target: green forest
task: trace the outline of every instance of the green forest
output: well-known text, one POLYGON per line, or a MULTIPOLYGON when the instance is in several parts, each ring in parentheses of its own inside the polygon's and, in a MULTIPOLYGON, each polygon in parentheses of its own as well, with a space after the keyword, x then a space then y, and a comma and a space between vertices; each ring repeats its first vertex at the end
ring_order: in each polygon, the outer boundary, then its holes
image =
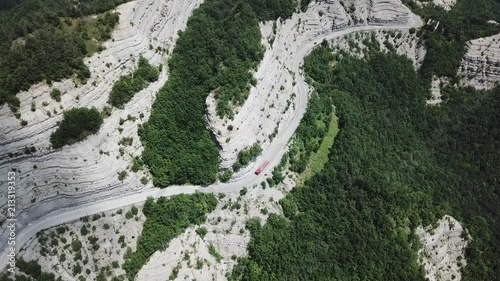
MULTIPOLYGON (((27 275, 26 277, 20 274, 16 275, 15 280, 18 281, 62 281, 62 278, 60 277, 56 279, 54 273, 43 272, 40 265, 37 261, 30 261, 26 262, 22 258, 16 261, 16 265, 19 269, 19 270, 27 275)), ((0 276, 0 281, 9 281, 13 280, 6 275, 2 275, 4 276, 0 276)))
POLYGON ((465 46, 468 40, 489 36, 500 33, 500 26, 488 23, 487 20, 494 20, 500 23, 500 1, 496 0, 458 0, 455 6, 448 12, 442 8, 431 5, 425 5, 421 8, 412 0, 404 0, 403 2, 407 5, 426 22, 430 19, 440 22, 438 28, 434 31, 433 25, 427 26, 420 30, 417 34, 422 37, 425 41, 427 52, 423 65, 420 70, 424 77, 429 78, 433 75, 455 78, 460 65, 461 60, 466 51, 465 46))
POLYGON ((127 273, 129 280, 134 280, 136 275, 152 254, 159 250, 165 250, 168 246, 169 241, 182 233, 185 229, 194 224, 202 224, 206 219, 206 214, 214 211, 217 204, 217 200, 213 194, 208 194, 196 193, 192 195, 181 194, 166 198, 162 197, 156 201, 152 198, 148 198, 143 209, 146 218, 142 232, 138 239, 136 251, 125 257, 125 262, 122 267, 127 273))
MULTIPOLYGON (((249 281, 287 280, 425 281, 425 273, 418 263, 417 251, 422 245, 413 231, 417 226, 433 224, 447 213, 460 221, 472 237, 466 250, 467 266, 462 268, 462 281, 499 280, 500 273, 500 85, 489 91, 457 86, 457 73, 467 40, 499 33, 500 26, 488 24, 487 20, 500 21, 500 0, 459 0, 450 12, 430 6, 416 6, 413 0, 402 0, 425 20, 431 19, 440 21, 439 29, 424 27, 416 33, 424 40, 428 51, 421 69, 417 73, 408 57, 381 52, 377 42, 371 41, 362 59, 332 48, 325 42, 313 50, 305 59, 304 72, 314 89, 307 110, 296 132, 290 149, 266 183, 271 187, 284 179, 283 170, 286 165, 292 172, 305 173, 314 153, 318 152, 333 121, 338 122, 338 131, 323 169, 315 172, 281 200, 283 215, 271 214, 265 224, 257 219, 247 220, 246 227, 251 233, 247 257, 240 257, 228 279, 249 281), (436 106, 426 105, 432 75, 452 77, 452 84, 441 88, 443 103, 436 106)), ((169 79, 157 95, 148 121, 139 127, 139 135, 144 146, 142 160, 149 168, 157 187, 186 183, 206 185, 216 181, 220 159, 217 143, 207 128, 205 101, 209 93, 214 92, 217 100, 217 115, 231 118, 234 106, 244 103, 252 82, 252 74, 264 54, 258 21, 289 17, 296 8, 305 10, 310 0, 205 0, 189 19, 186 30, 181 33, 169 62, 169 79)), ((98 42, 109 39, 119 16, 109 11, 126 0, 7 0, 0 2, 0 104, 8 103, 14 110, 19 103, 14 94, 41 80, 54 81, 73 76, 84 82, 91 74, 83 62, 84 57, 102 49, 98 42), (93 14, 99 15, 94 19, 87 18, 93 14)), ((131 281, 153 253, 167 248, 170 241, 191 226, 205 222, 207 214, 215 210, 218 201, 213 194, 196 193, 157 199, 148 198, 143 209, 146 220, 135 251, 126 253, 122 267, 131 281)), ((103 122, 102 116, 97 109, 75 108, 65 112, 62 120, 50 139, 53 148, 59 148, 82 140, 99 130, 103 122)), ((112 88, 108 103, 122 108, 139 91, 158 79, 159 70, 140 56, 137 71, 119 79, 112 88)), ((42 272, 38 262, 19 260, 16 266, 30 277, 19 276, 15 280, 55 280, 54 274, 42 272)), ((240 151, 233 170, 237 171, 262 152, 259 144, 240 151)), ((220 176, 222 181, 230 180, 232 169, 220 176)), ((50 96, 60 100, 61 91, 54 89, 50 96)), ((127 217, 133 218, 138 213, 129 211, 127 217)), ((210 254, 219 255, 211 244, 210 254)))
POLYGON ((308 109, 304 115, 295 133, 293 142, 288 152, 288 157, 290 166, 289 169, 294 172, 301 173, 305 170, 309 159, 312 153, 316 152, 319 148, 322 140, 328 129, 328 125, 330 121, 330 117, 333 112, 333 104, 330 95, 319 95, 315 91, 308 100, 308 109))
POLYGON ((260 42, 261 36, 258 21, 267 20, 290 16, 294 10, 295 0, 207 0, 195 11, 188 21, 187 29, 181 33, 169 63, 169 80, 159 92, 153 105, 150 120, 140 128, 139 133, 144 147, 143 160, 148 165, 153 176, 153 182, 156 186, 165 187, 171 184, 208 184, 215 181, 219 164, 219 155, 217 145, 206 126, 205 115, 205 100, 209 93, 214 91, 218 101, 217 110, 219 115, 231 115, 229 103, 240 104, 246 99, 252 76, 249 72, 257 66, 262 56, 263 50, 260 42))
POLYGON ((83 140, 90 135, 96 133, 100 128, 103 122, 103 119, 99 111, 95 108, 88 109, 86 108, 73 108, 63 113, 63 119, 60 123, 56 131, 51 134, 50 139, 53 148, 60 148, 65 145, 69 145, 83 140))
POLYGON ((421 224, 426 225, 449 213, 463 223, 473 238, 466 252, 467 265, 463 270, 463 280, 496 280, 499 274, 500 246, 500 225, 496 222, 500 216, 499 200, 500 154, 500 88, 489 91, 446 88, 445 103, 437 107, 426 107, 428 80, 418 77, 408 58, 371 51, 367 59, 357 59, 321 46, 305 59, 305 73, 311 77, 319 96, 336 106, 340 130, 330 151, 328 162, 322 171, 289 194, 281 202, 285 217, 272 214, 265 225, 256 220, 250 220, 247 224, 252 236, 248 249, 249 257, 241 258, 231 277, 232 280, 424 280, 423 273, 417 263, 416 251, 420 242, 410 230, 421 224))
POLYGON ((144 57, 140 56, 137 69, 131 74, 123 76, 113 85, 108 102, 114 106, 120 108, 122 108, 125 104, 131 100, 136 93, 147 87, 149 83, 157 81, 159 76, 159 70, 154 66, 150 65, 148 61, 144 57))
POLYGON ((111 33, 118 20, 118 13, 105 12, 128 0, 82 0, 78 1, 64 0, 25 0, 16 2, 10 1, 0 8, 0 104, 8 103, 14 110, 19 106, 19 102, 15 96, 17 92, 28 89, 33 84, 45 80, 49 83, 75 75, 80 81, 85 82, 90 76, 90 72, 83 62, 84 57, 102 49, 99 42, 111 38, 111 33), (96 19, 88 16, 98 14, 96 19))

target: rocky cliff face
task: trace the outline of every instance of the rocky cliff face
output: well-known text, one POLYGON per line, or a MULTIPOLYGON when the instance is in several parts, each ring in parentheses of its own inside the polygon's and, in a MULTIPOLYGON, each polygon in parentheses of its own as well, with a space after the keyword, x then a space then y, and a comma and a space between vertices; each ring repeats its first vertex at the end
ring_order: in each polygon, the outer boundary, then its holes
MULTIPOLYGON (((166 62, 175 45, 179 30, 183 30, 192 11, 201 4, 203 0, 136 0, 120 6, 117 10, 120 14, 120 22, 109 41, 104 44, 107 49, 84 60, 92 74, 86 85, 78 85, 71 78, 49 85, 42 83, 33 86, 28 91, 19 93, 21 117, 29 123, 23 127, 6 105, 0 108, 0 174, 6 175, 12 168, 17 170, 17 202, 18 226, 22 227, 50 213, 112 197, 129 194, 153 187, 150 183, 145 185, 140 182, 141 176, 148 176, 147 172, 131 173, 121 182, 116 173, 129 170, 133 157, 141 154, 143 147, 137 135, 137 126, 147 120, 156 94, 169 77, 165 66, 159 80, 140 92, 122 109, 114 109, 97 134, 90 136, 84 141, 56 150, 50 148, 49 138, 60 120, 64 111, 75 107, 95 107, 101 111, 104 107, 113 84, 120 76, 130 73, 136 65, 135 59, 141 54, 153 64, 158 65, 166 62), (55 102, 49 95, 52 88, 59 88, 63 93, 61 102, 55 102), (133 145, 124 147, 118 144, 123 137, 133 138, 133 145), (33 147, 36 151, 28 156, 23 153, 24 149, 33 147), (137 119, 124 122, 128 115, 137 119), (32 112, 32 102, 35 106, 32 112)), ((297 76, 303 74, 298 68, 294 68, 310 48, 312 38, 335 31, 335 23, 344 23, 348 25, 368 25, 370 18, 396 20, 404 19, 408 11, 399 0, 357 0, 311 2, 310 9, 305 13, 296 14, 286 21, 271 22, 261 23, 262 42, 266 49, 265 57, 255 72, 257 83, 251 90, 249 98, 242 107, 235 109, 235 117, 231 120, 219 119, 213 112, 215 101, 207 99, 209 124, 222 146, 221 154, 223 167, 228 167, 235 161, 238 151, 257 142, 261 143, 263 150, 270 146, 273 138, 282 135, 294 119, 298 95, 297 76)), ((7 200, 6 193, 0 193, 0 224, 5 218, 7 200)), ((7 234, 6 228, 1 228, 0 238, 7 234)))
POLYGON ((416 229, 416 233, 420 238, 423 244, 422 248, 419 252, 420 257, 419 262, 424 268, 427 279, 431 281, 461 281, 461 275, 460 271, 462 267, 466 266, 465 253, 469 238, 466 230, 460 224, 457 220, 450 216, 446 215, 437 222, 436 226, 428 226, 424 228, 421 226, 416 229))
POLYGON ((448 11, 452 9, 456 3, 456 0, 434 0, 430 1, 426 0, 427 1, 421 0, 415 0, 415 4, 416 3, 421 6, 428 5, 432 4, 436 6, 441 7, 445 10, 448 11))
MULTIPOLYGON (((293 72, 292 64, 298 53, 311 38, 319 35, 342 30, 348 27, 359 26, 377 25, 382 26, 408 22, 411 17, 410 11, 397 0, 328 0, 311 2, 305 13, 294 14, 292 18, 285 21, 269 22, 261 24, 262 44, 267 48, 262 61, 254 74, 257 84, 251 88, 249 96, 242 107, 234 109, 234 119, 220 118, 215 113, 216 101, 211 94, 207 99, 207 117, 209 126, 213 132, 221 146, 221 152, 222 168, 229 168, 236 160, 238 152, 245 147, 249 147, 255 143, 260 143, 263 149, 267 148, 275 136, 279 134, 293 116, 297 92, 295 84, 295 76, 301 74, 293 72)), ((243 168, 237 176, 250 172, 243 168)))
MULTIPOLYGON (((403 6, 399 0, 341 0, 339 2, 350 20, 350 24, 354 25, 371 24, 377 24, 404 23, 408 21, 410 17, 410 14, 407 8, 403 6)), ((326 3, 334 3, 338 1, 331 0, 326 3)))
POLYGON ((463 81, 465 85, 469 85, 479 89, 485 89, 490 88, 500 83, 500 34, 488 37, 472 40, 467 43, 467 52, 462 60, 462 64, 459 70, 459 74, 463 76, 463 81))

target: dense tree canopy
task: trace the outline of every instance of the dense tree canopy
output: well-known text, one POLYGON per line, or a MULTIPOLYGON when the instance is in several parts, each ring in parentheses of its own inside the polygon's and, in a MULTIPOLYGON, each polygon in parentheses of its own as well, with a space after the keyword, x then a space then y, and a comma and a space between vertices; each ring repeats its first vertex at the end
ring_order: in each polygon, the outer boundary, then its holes
MULTIPOLYGON (((500 230, 497 222, 500 212, 497 202, 500 196, 499 182, 500 172, 500 88, 490 91, 477 91, 452 87, 443 88, 445 103, 438 107, 424 107, 428 84, 418 79, 405 59, 377 54, 366 62, 351 58, 344 59, 334 70, 328 62, 336 59, 327 48, 320 48, 307 58, 305 66, 306 73, 314 78, 319 97, 313 95, 310 106, 296 133, 296 138, 301 141, 309 136, 314 137, 317 118, 309 118, 321 112, 320 107, 313 106, 318 99, 328 105, 332 103, 337 106, 341 129, 330 155, 330 160, 323 172, 289 195, 281 202, 285 215, 290 221, 272 214, 264 227, 254 220, 247 223, 253 235, 249 247, 250 257, 241 259, 233 274, 232 279, 254 280, 423 280, 416 262, 415 251, 419 243, 408 230, 419 224, 427 224, 446 213, 451 214, 463 222, 474 238, 465 252, 468 264, 463 270, 463 280, 493 280, 500 275, 500 230)), ((498 26, 485 23, 491 19, 498 20, 500 13, 498 2, 459 0, 456 7, 448 13, 441 9, 414 7, 416 11, 426 17, 441 21, 441 28, 434 32, 430 28, 419 33, 424 38, 429 49, 421 71, 426 82, 431 74, 455 77, 464 51, 465 41, 499 32, 498 26)), ((290 152, 292 168, 299 171, 308 158, 301 157, 308 148, 290 152)), ((316 142, 306 142, 313 150, 316 142)))
MULTIPOLYGON (((408 242, 415 238, 406 231, 406 220, 410 215, 413 223, 421 222, 420 215, 408 207, 419 203, 423 195, 414 194, 409 186, 422 176, 415 172, 415 167, 426 159, 424 153, 418 153, 422 144, 414 132, 407 128, 415 125, 407 111, 391 109, 396 106, 416 106, 419 100, 423 103, 414 110, 423 109, 424 96, 410 63, 403 59, 374 55, 369 64, 355 59, 343 59, 334 72, 329 63, 333 57, 330 50, 323 47, 307 58, 305 68, 308 74, 312 63, 318 63, 324 74, 312 77, 317 81, 314 85, 320 96, 327 96, 337 106, 340 130, 324 170, 301 188, 288 195, 282 203, 284 210, 291 222, 273 215, 263 229, 256 221, 248 223, 253 236, 249 246, 250 260, 243 259, 234 274, 246 280, 423 280, 416 264, 416 254, 408 242), (406 83, 382 83, 376 79, 383 65, 384 80, 391 79, 394 75, 406 83), (407 159, 415 158, 406 169, 395 165, 400 157, 407 159), (394 97, 381 97, 391 93, 394 97)), ((302 120, 309 126, 315 126, 316 118, 302 120)))
POLYGON ((74 108, 64 112, 63 120, 60 123, 58 129, 51 135, 50 140, 53 148, 59 148, 66 145, 75 143, 84 139, 89 135, 97 132, 102 124, 103 120, 99 111, 95 108, 88 109, 86 108, 74 108))
MULTIPOLYGON (((19 271, 27 275, 28 277, 21 275, 16 275, 15 281, 54 281, 56 280, 54 273, 49 273, 41 271, 41 265, 36 261, 26 261, 21 258, 16 261, 16 267, 19 268, 19 271)), ((12 281, 5 275, 0 277, 0 280, 5 281, 12 281)))
POLYGON ((371 53, 365 61, 347 56, 331 55, 331 49, 320 47, 306 59, 305 72, 311 76, 320 97, 328 96, 337 108, 340 131, 330 152, 329 161, 321 172, 288 195, 281 203, 287 219, 272 214, 264 227, 254 220, 247 222, 252 234, 248 258, 242 258, 233 273, 232 279, 249 280, 425 280, 417 262, 416 250, 420 242, 410 230, 421 224, 427 225, 446 213, 455 216, 469 229, 473 239, 466 253, 468 263, 464 270, 463 280, 494 280, 499 274, 500 246, 499 225, 496 221, 500 215, 499 200, 500 155, 500 89, 481 92, 468 89, 447 88, 446 102, 439 107, 427 107, 425 103, 428 84, 417 77, 409 60, 392 54, 371 53))
POLYGON ((470 88, 460 89, 453 87, 447 87, 443 91, 447 102, 440 108, 430 108, 429 113, 433 119, 424 126, 427 145, 432 148, 436 155, 439 165, 449 168, 453 173, 440 188, 435 189, 436 195, 434 199, 444 205, 451 206, 452 214, 465 222, 465 226, 469 229, 473 239, 466 252, 467 263, 462 280, 493 280, 500 275, 500 225, 498 221, 500 214, 499 202, 500 197, 500 88, 497 86, 493 91, 476 91, 470 88))
POLYGON ((159 70, 154 66, 150 65, 148 61, 144 57, 140 56, 139 59, 138 68, 132 74, 123 76, 117 81, 115 83, 112 88, 109 99, 109 103, 116 107, 121 107, 125 104, 132 99, 135 94, 143 89, 151 82, 157 81, 159 76, 159 70))
POLYGON ((144 206, 143 212, 147 218, 144 224, 144 228, 137 242, 137 250, 131 254, 125 257, 125 262, 123 266, 131 281, 136 275, 151 255, 160 250, 165 250, 170 240, 182 233, 186 228, 193 224, 200 224, 205 221, 207 213, 212 212, 215 208, 217 204, 217 200, 213 194, 208 194, 196 193, 192 195, 181 194, 168 198, 161 198, 156 201, 149 197, 144 206))

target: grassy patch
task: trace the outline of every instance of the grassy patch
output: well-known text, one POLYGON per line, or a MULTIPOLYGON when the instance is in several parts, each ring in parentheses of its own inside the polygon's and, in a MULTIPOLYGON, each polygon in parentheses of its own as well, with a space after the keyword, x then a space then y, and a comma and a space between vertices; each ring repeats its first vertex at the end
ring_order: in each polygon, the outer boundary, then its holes
POLYGON ((328 160, 328 156, 330 149, 333 145, 335 137, 339 131, 338 123, 339 121, 337 115, 333 111, 329 125, 328 126, 328 130, 323 139, 318 150, 316 152, 312 152, 306 167, 304 171, 301 175, 297 182, 298 185, 311 178, 316 174, 321 171, 328 160))

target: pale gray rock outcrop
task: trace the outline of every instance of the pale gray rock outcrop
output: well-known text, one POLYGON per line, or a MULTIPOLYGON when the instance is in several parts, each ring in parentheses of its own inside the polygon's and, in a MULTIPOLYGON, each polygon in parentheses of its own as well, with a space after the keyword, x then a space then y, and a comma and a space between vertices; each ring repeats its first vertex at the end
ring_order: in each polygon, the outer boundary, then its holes
POLYGON ((499 34, 488 37, 476 39, 467 42, 467 54, 463 57, 461 66, 458 73, 463 77, 463 81, 465 85, 469 85, 479 89, 486 89, 491 88, 500 83, 500 34, 499 34))
POLYGON ((425 270, 426 278, 431 281, 461 281, 461 269, 466 266, 467 262, 465 258, 465 249, 470 238, 467 232, 457 220, 450 216, 446 215, 437 222, 436 226, 418 227, 415 232, 420 238, 423 244, 422 248, 419 252, 419 261, 425 270))
MULTIPOLYGON (((146 173, 131 173, 122 181, 118 180, 117 172, 129 170, 133 156, 140 155, 143 149, 137 133, 138 125, 147 120, 154 98, 167 79, 166 66, 161 74, 159 80, 140 92, 121 110, 115 109, 105 121, 98 133, 81 142, 55 150, 50 149, 50 135, 55 129, 62 116, 64 110, 77 107, 95 107, 100 110, 105 106, 113 84, 120 76, 130 73, 137 65, 137 59, 141 54, 153 64, 158 65, 165 62, 167 54, 172 52, 179 30, 185 29, 187 21, 193 10, 201 4, 202 0, 171 0, 167 1, 139 0, 120 5, 117 10, 120 14, 120 21, 112 35, 112 40, 103 43, 106 49, 84 60, 91 72, 91 77, 86 85, 76 85, 72 78, 54 83, 53 87, 60 89, 64 93, 60 104, 51 99, 49 93, 52 88, 45 83, 34 85, 28 91, 19 93, 21 118, 28 121, 28 125, 23 127, 7 106, 0 107, 0 174, 5 176, 0 179, 4 183, 8 171, 16 169, 17 225, 21 228, 51 213, 56 213, 75 206, 79 206, 119 195, 125 195, 152 188, 152 183, 146 185, 140 184, 140 178, 146 173), (133 137, 133 145, 125 147, 121 156, 119 141, 124 137, 133 137), (23 155, 24 148, 33 146, 37 151, 31 155, 23 155), (127 119, 128 115, 136 117, 137 121, 127 121, 120 126, 120 119, 127 119), (36 111, 31 111, 32 101, 36 104, 36 111), (157 47, 165 48, 165 52, 157 51, 157 47), (21 156, 8 157, 11 152, 21 156), (144 114, 142 121, 138 116, 144 114)), ((7 193, 3 190, 0 194, 0 219, 4 220, 7 208, 7 193)), ((3 243, 7 234, 6 227, 0 229, 0 241, 3 243)))

